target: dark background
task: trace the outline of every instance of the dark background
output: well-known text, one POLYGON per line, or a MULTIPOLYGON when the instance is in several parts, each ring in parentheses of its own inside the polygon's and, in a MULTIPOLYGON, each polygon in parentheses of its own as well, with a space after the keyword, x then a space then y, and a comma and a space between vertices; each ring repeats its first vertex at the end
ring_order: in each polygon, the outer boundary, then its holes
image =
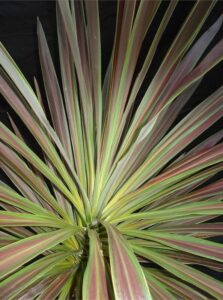
MULTIPOLYGON (((36 30, 36 20, 38 15, 44 29, 51 52, 57 71, 59 70, 59 64, 57 43, 55 11, 55 1, 0 1, 0 39, 15 61, 18 65, 29 82, 33 87, 33 77, 36 76, 42 87, 41 74, 38 55, 38 50, 36 30)), ((194 1, 180 1, 174 14, 161 41, 153 63, 151 67, 143 87, 139 94, 138 99, 142 95, 165 54, 172 41, 193 5, 194 1)), ((102 46, 102 70, 104 74, 111 54, 115 27, 116 5, 116 1, 100 1, 100 7, 102 46)), ((207 74, 192 98, 182 111, 177 121, 208 96, 223 83, 223 78, 222 65, 219 64, 207 74)), ((38 147, 22 123, 1 96, 0 101, 0 117, 3 122, 9 124, 7 117, 7 112, 9 112, 19 125, 27 139, 28 144, 38 153, 38 147)), ((167 6, 168 2, 163 1, 156 17, 146 37, 138 64, 138 69, 142 62, 152 38, 167 6)), ((213 24, 223 11, 223 2, 219 1, 209 16, 198 36, 198 37, 213 24)), ((221 119, 192 144, 194 145, 199 142, 210 134, 215 132, 223 127, 223 122, 221 119)), ((223 27, 208 49, 209 49, 218 41, 222 38, 223 27)), ((223 278, 221 274, 208 270, 214 277, 223 278)), ((1 173, 0 178, 6 179, 1 173)), ((223 175, 218 174, 217 178, 223 175)))

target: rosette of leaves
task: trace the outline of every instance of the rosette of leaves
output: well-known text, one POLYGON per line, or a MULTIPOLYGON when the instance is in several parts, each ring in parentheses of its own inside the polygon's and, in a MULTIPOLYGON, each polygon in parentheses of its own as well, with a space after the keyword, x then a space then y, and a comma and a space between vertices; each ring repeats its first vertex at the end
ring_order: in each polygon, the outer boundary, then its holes
POLYGON ((10 185, 0 182, 0 299, 11 299, 129 299, 223 299, 223 283, 195 267, 201 266, 211 270, 222 271, 223 246, 209 238, 222 235, 223 222, 212 222, 215 218, 223 214, 223 179, 209 180, 223 168, 223 145, 220 141, 223 135, 223 130, 219 131, 187 150, 189 145, 223 116, 223 91, 222 87, 206 97, 201 103, 176 124, 175 120, 182 109, 193 95, 204 75, 223 59, 223 41, 210 44, 222 26, 222 16, 204 33, 197 38, 200 30, 214 5, 214 1, 199 1, 194 4, 136 107, 134 106, 165 30, 178 3, 174 1, 169 2, 139 71, 135 72, 142 45, 147 32, 160 6, 160 1, 118 1, 115 37, 111 58, 104 79, 101 74, 101 53, 99 7, 97 1, 57 1, 57 24, 61 82, 58 81, 42 26, 38 20, 38 36, 40 60, 45 91, 43 96, 36 80, 34 91, 3 45, 0 46, 0 61, 1 65, 0 92, 18 115, 38 144, 42 152, 37 153, 29 147, 19 126, 11 119, 11 129, 0 123, 0 154, 1 168, 11 181, 10 185), (44 108, 45 96, 48 102, 48 109, 44 108), (46 111, 50 111, 50 122, 48 117, 46 111))

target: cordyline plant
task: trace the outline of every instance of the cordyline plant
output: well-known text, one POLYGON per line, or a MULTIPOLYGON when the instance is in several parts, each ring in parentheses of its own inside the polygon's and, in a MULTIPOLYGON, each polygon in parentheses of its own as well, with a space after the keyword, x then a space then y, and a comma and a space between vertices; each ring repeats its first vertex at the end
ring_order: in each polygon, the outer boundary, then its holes
POLYGON ((110 61, 102 85, 101 64, 101 49, 98 2, 93 1, 57 1, 57 20, 60 66, 62 82, 60 87, 43 30, 38 20, 39 51, 44 85, 50 113, 51 121, 47 120, 39 87, 36 79, 34 92, 2 44, 0 48, 1 75, 0 88, 2 94, 24 123, 43 151, 38 155, 26 144, 25 139, 15 122, 11 119, 12 131, 1 122, 0 129, 0 160, 3 171, 10 178, 12 185, 0 184, 0 243, 0 299, 103 299, 165 299, 223 299, 223 284, 194 266, 201 266, 214 271, 223 271, 223 245, 209 239, 222 233, 223 223, 210 221, 223 213, 223 180, 208 180, 223 169, 223 145, 220 141, 223 135, 221 130, 190 149, 185 150, 195 139, 223 116, 223 91, 221 87, 205 99, 185 117, 175 125, 177 116, 193 94, 205 74, 222 60, 223 54, 223 41, 218 42, 209 52, 205 51, 222 25, 223 15, 197 40, 197 35, 214 5, 214 1, 203 1, 195 3, 135 109, 135 103, 162 36, 177 5, 176 0, 169 3, 140 69, 135 76, 135 70, 143 41, 161 3, 157 1, 118 1, 117 6, 117 18, 114 45, 110 61))

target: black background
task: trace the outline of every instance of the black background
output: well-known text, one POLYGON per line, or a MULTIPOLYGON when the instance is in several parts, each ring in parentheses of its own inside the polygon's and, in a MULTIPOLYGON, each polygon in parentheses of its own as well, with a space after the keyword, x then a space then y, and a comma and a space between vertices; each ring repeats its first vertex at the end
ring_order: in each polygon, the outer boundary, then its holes
MULTIPOLYGON (((36 30, 36 20, 38 15, 43 26, 51 52, 57 71, 59 70, 55 12, 55 1, 0 1, 0 40, 4 45, 16 62, 29 82, 33 87, 33 77, 36 76, 42 87, 41 74, 38 55, 38 50, 36 30)), ((191 8, 194 2, 192 1, 180 1, 171 21, 168 26, 164 36, 161 41, 153 63, 146 79, 146 81, 138 97, 140 98, 151 79, 173 39, 191 8)), ((111 53, 114 36, 116 9, 116 1, 100 1, 100 9, 102 44, 102 70, 104 74, 111 53)), ((178 119, 180 119, 215 90, 223 83, 223 78, 222 65, 219 64, 206 75, 203 81, 189 103, 184 107, 178 119)), ((7 117, 7 112, 9 112, 17 122, 27 138, 27 143, 38 152, 38 147, 21 122, 3 98, 0 98, 0 116, 1 120, 9 125, 7 117)), ((141 68, 140 67, 149 45, 168 3, 169 2, 163 1, 156 17, 146 37, 140 57, 137 68, 141 68)), ((209 27, 210 27, 223 11, 223 2, 219 1, 209 16, 198 36, 198 37, 209 27)), ((217 130, 221 129, 223 123, 221 119, 192 144, 195 144, 217 130)), ((223 28, 211 44, 208 50, 222 38, 223 28)), ((207 271, 217 277, 223 277, 219 274, 215 272, 207 271)))

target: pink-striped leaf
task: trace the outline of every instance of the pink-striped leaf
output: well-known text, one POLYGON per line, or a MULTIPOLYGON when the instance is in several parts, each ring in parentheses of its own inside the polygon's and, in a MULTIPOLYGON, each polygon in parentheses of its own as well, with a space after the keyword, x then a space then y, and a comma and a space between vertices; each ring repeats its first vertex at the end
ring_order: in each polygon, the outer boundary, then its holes
POLYGON ((62 97, 59 85, 53 63, 47 43, 45 35, 41 24, 38 18, 37 21, 37 32, 38 36, 39 48, 40 59, 43 77, 46 92, 48 99, 49 106, 55 130, 57 133, 71 162, 72 162, 72 154, 70 142, 70 138, 68 126, 65 111, 62 97))
POLYGON ((135 255, 125 239, 121 236, 119 232, 110 225, 106 223, 104 225, 106 229, 108 235, 109 253, 111 268, 111 272, 114 291, 117 299, 133 299, 131 300, 140 299, 145 299, 147 300, 152 299, 150 293, 149 289, 142 270, 135 255))
POLYGON ((149 271, 149 269, 146 270, 145 267, 143 270, 149 286, 151 293, 153 299, 166 300, 175 300, 175 298, 173 294, 169 291, 165 284, 164 284, 155 278, 149 271))
MULTIPOLYGON (((78 183, 82 193, 83 193, 83 189, 78 178, 76 173, 72 167, 66 155, 59 139, 55 134, 55 133, 50 126, 47 131, 48 135, 46 135, 35 119, 33 114, 33 110, 38 116, 38 111, 33 103, 34 107, 35 108, 29 109, 29 105, 27 106, 24 105, 22 100, 12 88, 5 77, 0 74, 0 91, 1 93, 16 112, 33 135, 47 156, 54 165, 58 172, 71 188, 74 192, 76 188, 74 182, 68 174, 68 170, 66 168, 54 146, 48 136, 52 137, 59 149, 61 154, 66 162, 67 162, 67 166, 70 170, 77 183, 78 183)), ((34 103, 37 102, 38 104, 38 100, 33 92, 35 98, 34 103)), ((10 55, 7 52, 6 56, 10 55)), ((39 117, 42 124, 40 115, 39 117)), ((0 48, 2 46, 0 43, 0 48)), ((14 66, 16 64, 13 62, 14 66)), ((43 121, 43 125, 45 124, 43 121)))
MULTIPOLYGON (((7 166, 0 162, 0 166, 6 175, 12 180, 14 184, 23 196, 30 200, 34 203, 41 206, 44 204, 42 203, 41 203, 38 197, 34 191, 15 173, 7 166)), ((48 208, 50 207, 49 205, 48 208)))
POLYGON ((147 231, 126 231, 126 234, 132 236, 150 240, 155 241, 162 244, 181 251, 187 252, 203 257, 218 261, 223 262, 223 246, 220 244, 202 239, 192 237, 184 235, 180 235, 171 233, 155 232, 152 229, 147 231))
POLYGON ((59 275, 51 282, 49 286, 46 287, 37 299, 40 300, 49 300, 56 299, 56 298, 59 294, 62 288, 66 282, 70 274, 70 272, 66 272, 63 274, 59 275))
POLYGON ((70 229, 62 229, 54 231, 48 233, 38 234, 34 236, 18 241, 0 249, 0 278, 9 274, 13 271, 17 269, 25 263, 47 250, 64 241, 70 237, 75 233, 76 229, 68 228, 70 229))
POLYGON ((213 3, 209 2, 197 2, 194 6, 189 15, 180 29, 175 39, 160 66, 159 69, 155 75, 146 92, 135 114, 134 119, 129 129, 124 142, 123 143, 124 148, 123 153, 126 148, 126 144, 129 145, 129 140, 131 140, 136 130, 139 129, 139 124, 144 120, 146 115, 154 102, 158 97, 163 90, 171 75, 174 71, 177 63, 182 57, 185 52, 191 44, 195 38, 198 32, 208 15, 211 10, 213 3))
POLYGON ((0 231, 0 248, 8 245, 11 243, 15 242, 19 239, 13 235, 10 235, 10 234, 6 232, 0 231))
MULTIPOLYGON (((74 203, 74 206, 77 200, 77 204, 78 210, 81 210, 82 203, 80 201, 78 197, 78 194, 75 187, 73 190, 75 197, 74 197, 66 187, 52 171, 34 152, 29 149, 27 145, 9 130, 4 124, 0 123, 0 129, 1 137, 0 139, 4 141, 7 145, 9 145, 20 154, 25 158, 41 173, 45 176, 63 193, 74 203)), ((38 177, 37 181, 41 182, 40 178, 38 177)))
POLYGON ((18 213, 16 212, 2 211, 1 209, 0 214, 0 227, 7 227, 28 226, 35 226, 59 228, 63 228, 70 225, 67 223, 61 219, 60 219, 49 214, 42 215, 40 214, 35 215, 35 214, 18 213))
POLYGON ((83 129, 81 125, 81 121, 80 108, 78 101, 78 97, 76 89, 76 78, 69 44, 66 32, 63 23, 61 14, 57 6, 57 25, 58 37, 60 60, 61 70, 61 74, 63 86, 63 92, 70 133, 71 140, 77 173, 83 186, 86 187, 86 181, 85 158, 84 146, 83 133, 83 129))
POLYGON ((109 298, 107 289, 105 269, 104 262, 103 253, 101 247, 99 238, 97 234, 94 230, 88 230, 90 254, 89 252, 88 263, 84 274, 83 285, 83 299, 102 300, 108 300, 109 298))
POLYGON ((47 278, 45 279, 44 279, 38 283, 31 286, 22 292, 18 295, 19 298, 17 299, 22 300, 27 300, 33 298, 31 297, 36 297, 45 289, 52 283, 53 279, 54 278, 47 278))
POLYGON ((158 253, 156 253, 148 248, 144 248, 132 245, 133 248, 136 253, 154 262, 159 265, 163 268, 177 277, 193 285, 215 297, 220 300, 223 296, 223 284, 219 281, 218 281, 207 275, 197 270, 182 263, 172 259, 165 255, 158 253))
POLYGON ((44 277, 44 275, 48 272, 55 266, 59 263, 67 258, 70 254, 69 252, 67 253, 56 253, 48 255, 25 267, 8 277, 0 283, 0 294, 2 298, 11 297, 15 297, 21 292, 26 289, 35 284, 44 277))
POLYGON ((61 289, 60 293, 58 297, 58 300, 67 300, 71 297, 72 293, 72 288, 74 284, 76 278, 75 277, 77 271, 77 267, 75 268, 72 267, 72 269, 69 276, 65 282, 62 288, 61 289))
POLYGON ((17 154, 4 144, 0 141, 0 160, 13 170, 22 180, 30 186, 33 190, 39 194, 41 198, 45 201, 53 208, 63 216, 67 219, 67 215, 65 212, 58 204, 56 200, 45 186, 43 186, 41 180, 29 169, 25 163, 17 154))
POLYGON ((178 295, 184 299, 187 300, 195 299, 200 300, 207 300, 207 297, 203 295, 199 292, 193 288, 192 288, 181 281, 179 281, 179 280, 166 275, 157 270, 151 269, 150 267, 149 272, 161 282, 165 284, 171 291, 177 295, 178 295))
POLYGON ((172 220, 178 221, 176 220, 182 219, 184 220, 192 218, 196 216, 217 216, 223 214, 223 204, 221 195, 218 199, 189 204, 181 205, 179 207, 160 209, 160 210, 145 212, 140 212, 128 215, 123 215, 116 219, 115 218, 111 220, 111 224, 123 221, 131 221, 135 220, 139 221, 144 219, 147 220, 144 225, 148 227, 148 226, 158 222, 160 223, 172 220))
POLYGON ((40 214, 43 213, 49 213, 49 210, 47 210, 43 209, 40 205, 35 203, 32 199, 28 199, 15 192, 15 191, 7 186, 0 184, 0 202, 6 203, 14 207, 19 208, 27 212, 40 214))

